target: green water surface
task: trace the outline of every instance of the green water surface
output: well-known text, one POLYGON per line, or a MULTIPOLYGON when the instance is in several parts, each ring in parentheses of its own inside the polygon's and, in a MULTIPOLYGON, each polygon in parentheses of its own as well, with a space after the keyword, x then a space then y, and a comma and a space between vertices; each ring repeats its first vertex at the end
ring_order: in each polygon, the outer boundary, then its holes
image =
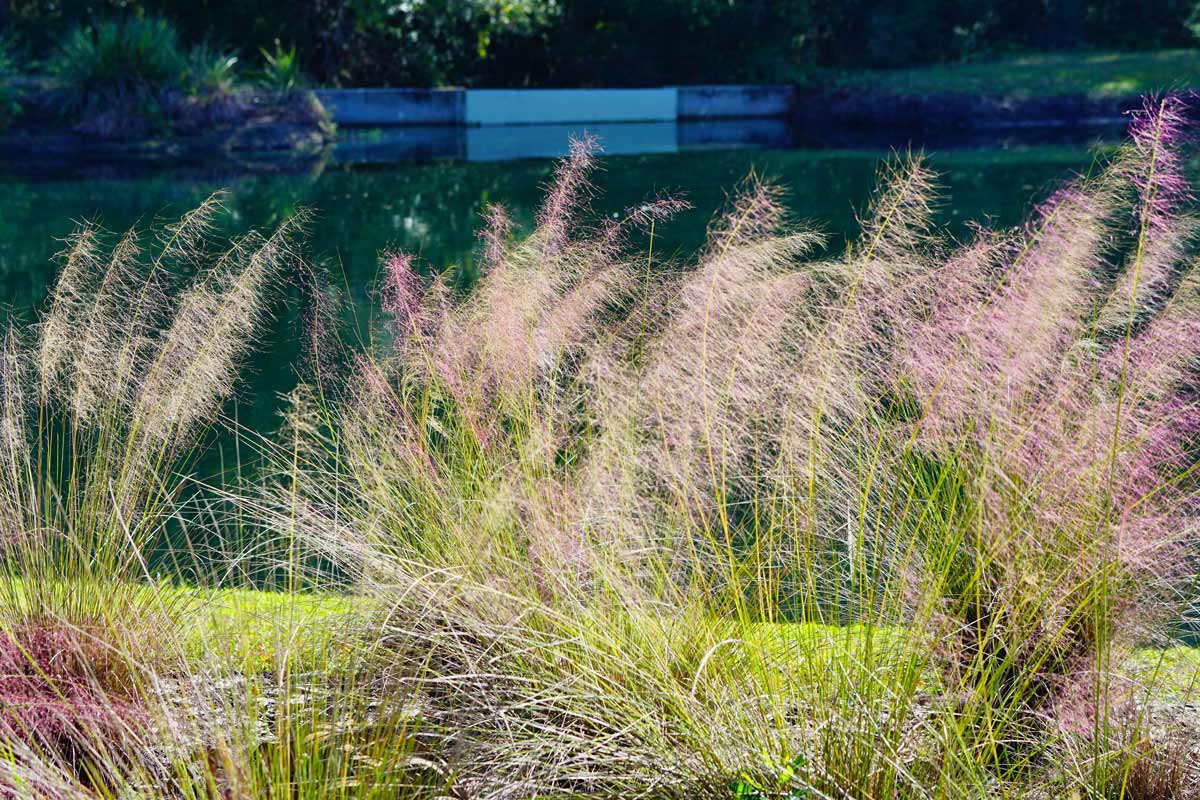
MULTIPOLYGON (((303 206, 316 212, 306 246, 311 259, 327 264, 345 282, 361 327, 366 330, 375 311, 374 285, 381 251, 400 248, 418 255, 429 271, 470 266, 476 246, 476 228, 481 210, 489 203, 502 202, 521 225, 529 227, 554 167, 550 159, 484 163, 444 161, 351 167, 316 163, 291 174, 237 175, 192 167, 110 174, 100 164, 83 174, 21 175, 13 165, 0 165, 0 303, 27 317, 40 308, 57 270, 53 257, 76 220, 92 219, 115 231, 178 215, 220 188, 228 190, 229 231, 271 227, 303 206)), ((596 213, 615 213, 659 191, 683 194, 695 207, 657 230, 655 251, 683 260, 702 241, 707 222, 733 188, 751 171, 786 186, 789 205, 798 219, 811 222, 830 234, 832 248, 840 248, 856 229, 856 209, 864 209, 886 151, 784 150, 739 149, 607 158, 597 176, 596 213)), ((940 217, 954 235, 964 236, 971 221, 1015 225, 1060 181, 1088 168, 1094 157, 1087 143, 1076 146, 1025 146, 951 150, 929 154, 945 188, 940 217)), ((299 354, 300 293, 293 280, 285 286, 271 327, 233 406, 240 424, 265 433, 277 425, 278 395, 294 385, 299 354)))

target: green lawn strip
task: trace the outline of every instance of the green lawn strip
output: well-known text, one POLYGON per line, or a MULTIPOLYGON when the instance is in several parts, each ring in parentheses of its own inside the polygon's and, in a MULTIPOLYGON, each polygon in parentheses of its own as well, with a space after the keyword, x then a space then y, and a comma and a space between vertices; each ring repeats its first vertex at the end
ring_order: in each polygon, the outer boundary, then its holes
MULTIPOLYGON (((193 615, 191 637, 196 652, 219 650, 248 669, 273 665, 281 652, 301 661, 324 661, 350 619, 370 612, 371 604, 367 599, 335 594, 290 594, 239 589, 191 590, 199 601, 200 613, 193 615)), ((844 674, 871 673, 884 680, 907 643, 899 628, 824 625, 809 623, 754 623, 732 631, 732 645, 714 652, 714 658, 737 658, 751 653, 778 665, 795 663, 795 675, 841 670, 844 674)), ((1173 699, 1200 697, 1200 648, 1179 644, 1168 648, 1140 648, 1123 666, 1132 676, 1154 683, 1154 696, 1173 699)), ((922 690, 935 693, 938 679, 931 674, 922 678, 922 690)))
MULTIPOLYGON (((298 668, 315 668, 336 662, 330 657, 342 644, 353 646, 345 634, 355 626, 365 625, 374 604, 367 598, 335 593, 291 593, 228 588, 208 589, 164 584, 139 588, 149 596, 155 592, 164 607, 180 609, 187 651, 198 659, 216 657, 229 667, 248 673, 277 668, 283 660, 298 668)), ((793 676, 830 674, 831 669, 843 675, 872 675, 884 681, 907 645, 901 628, 859 625, 841 626, 806 623, 753 623, 727 628, 728 644, 714 650, 714 660, 751 660, 783 667, 793 676)), ((1180 644, 1164 648, 1139 648, 1124 664, 1122 671, 1137 680, 1154 686, 1153 696, 1166 700, 1183 700, 1200 697, 1200 648, 1180 644)), ((922 678, 923 691, 937 692, 937 677, 930 675, 922 678)))
POLYGON ((195 656, 215 655, 223 661, 247 672, 276 667, 283 658, 300 667, 328 663, 330 654, 355 617, 366 612, 370 606, 366 600, 345 595, 271 592, 245 589, 179 589, 189 594, 196 610, 186 622, 188 650, 195 656))
POLYGON ((1137 650, 1124 664, 1124 670, 1139 683, 1152 686, 1152 695, 1158 700, 1185 702, 1200 698, 1200 648, 1181 644, 1164 648, 1145 648, 1137 650))
POLYGON ((832 72, 816 77, 815 84, 908 96, 959 94, 1006 97, 1020 99, 1062 96, 1084 96, 1092 98, 1126 97, 1169 90, 1179 90, 1200 86, 1200 48, 1138 52, 1096 52, 1023 55, 986 62, 935 65, 905 69, 832 72))

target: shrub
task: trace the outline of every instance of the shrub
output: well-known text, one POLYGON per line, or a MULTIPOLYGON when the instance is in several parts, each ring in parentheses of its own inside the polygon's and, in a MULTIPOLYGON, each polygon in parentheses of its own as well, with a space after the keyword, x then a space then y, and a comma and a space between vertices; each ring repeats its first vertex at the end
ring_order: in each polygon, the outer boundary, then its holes
POLYGON ((273 91, 287 93, 302 88, 306 85, 295 46, 285 50, 277 39, 273 51, 260 50, 265 66, 259 73, 258 82, 261 87, 273 91))
POLYGON ((49 69, 63 85, 63 102, 69 113, 80 114, 118 106, 146 110, 156 109, 163 92, 183 85, 188 71, 187 56, 174 27, 164 19, 132 16, 77 28, 70 32, 48 63, 49 69))
POLYGON ((182 95, 202 95, 206 99, 230 93, 236 85, 238 57, 204 43, 190 50, 184 49, 174 26, 163 18, 126 16, 73 30, 47 64, 61 85, 58 92, 63 112, 73 118, 78 130, 108 138, 145 135, 165 129, 181 106, 182 95))
POLYGON ((202 44, 194 47, 189 55, 188 77, 187 84, 192 91, 207 95, 229 93, 235 87, 238 77, 237 72, 238 56, 208 44, 202 44))

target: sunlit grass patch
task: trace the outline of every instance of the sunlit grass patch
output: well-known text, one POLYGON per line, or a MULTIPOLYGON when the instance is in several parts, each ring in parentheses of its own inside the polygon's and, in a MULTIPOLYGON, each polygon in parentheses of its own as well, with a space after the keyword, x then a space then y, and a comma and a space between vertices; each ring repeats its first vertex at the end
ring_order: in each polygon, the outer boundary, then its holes
POLYGON ((1132 97, 1157 92, 1184 90, 1200 85, 1200 50, 1187 49, 1145 52, 1036 54, 961 64, 943 64, 905 69, 850 72, 831 78, 836 83, 865 90, 913 96, 951 94, 1023 98, 1039 98, 1067 95, 1094 97, 1132 97))

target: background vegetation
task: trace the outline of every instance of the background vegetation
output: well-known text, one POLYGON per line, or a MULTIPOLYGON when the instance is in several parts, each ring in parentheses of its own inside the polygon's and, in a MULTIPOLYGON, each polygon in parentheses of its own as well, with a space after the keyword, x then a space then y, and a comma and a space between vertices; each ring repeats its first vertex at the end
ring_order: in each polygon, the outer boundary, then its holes
POLYGON ((31 60, 55 53, 77 23, 121 16, 165 17, 176 23, 183 41, 235 50, 245 62, 263 63, 295 46, 299 65, 319 83, 347 85, 637 85, 800 80, 818 67, 891 67, 980 59, 1030 50, 1101 49, 1138 50, 1192 45, 1193 0, 1021 0, 1017 2, 930 0, 902 3, 892 0, 738 0, 667 0, 650 4, 627 0, 411 0, 394 4, 371 0, 266 0, 252 4, 220 0, 9 0, 0 6, 0 27, 11 29, 31 60))

